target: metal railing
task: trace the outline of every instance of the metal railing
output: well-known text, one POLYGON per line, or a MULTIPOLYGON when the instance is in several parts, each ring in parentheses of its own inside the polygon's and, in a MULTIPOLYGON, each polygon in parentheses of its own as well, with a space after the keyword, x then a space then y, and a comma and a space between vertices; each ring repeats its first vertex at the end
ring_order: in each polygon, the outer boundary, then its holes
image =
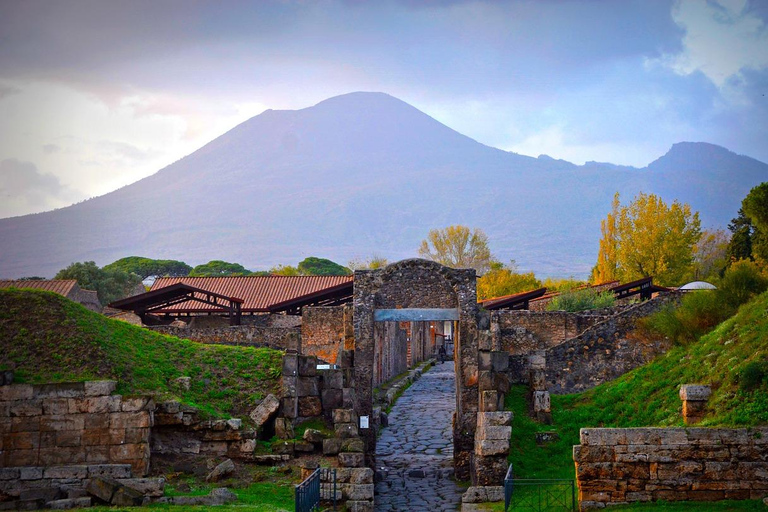
POLYGON ((533 512, 556 511, 563 511, 572 512, 577 510, 578 505, 574 480, 562 479, 514 479, 513 474, 513 468, 510 464, 504 481, 505 511, 529 511, 533 512))
POLYGON ((321 500, 324 501, 332 502, 334 511, 336 509, 337 491, 336 470, 329 468, 318 468, 302 482, 295 486, 295 512, 311 512, 319 510, 321 500))

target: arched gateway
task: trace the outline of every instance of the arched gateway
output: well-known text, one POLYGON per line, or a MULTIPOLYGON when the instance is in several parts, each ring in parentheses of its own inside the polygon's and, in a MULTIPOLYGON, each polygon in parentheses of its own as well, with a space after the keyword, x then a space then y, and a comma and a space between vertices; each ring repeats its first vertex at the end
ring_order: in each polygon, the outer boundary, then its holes
MULTIPOLYGON (((408 259, 377 270, 355 271, 353 305, 354 339, 355 411, 361 416, 371 416, 373 412, 373 392, 375 377, 381 366, 381 354, 388 352, 376 343, 386 343, 387 339, 376 335, 376 324, 382 322, 394 322, 453 321, 455 326, 454 341, 454 361, 456 373, 456 411, 453 422, 454 464, 456 479, 470 480, 479 407, 478 326, 483 322, 476 298, 476 272, 472 269, 452 269, 424 259, 408 259)), ((367 454, 370 459, 374 458, 376 438, 373 429, 363 429, 361 434, 365 441, 367 454)))

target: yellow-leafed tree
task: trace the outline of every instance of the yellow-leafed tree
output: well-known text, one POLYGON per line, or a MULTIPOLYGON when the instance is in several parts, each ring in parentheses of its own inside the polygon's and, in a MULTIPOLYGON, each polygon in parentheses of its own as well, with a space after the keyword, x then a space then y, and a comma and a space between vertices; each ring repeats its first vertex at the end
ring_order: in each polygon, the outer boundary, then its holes
POLYGON ((481 275, 489 270, 494 259, 488 246, 488 237, 481 228, 472 229, 461 225, 455 225, 442 229, 434 229, 429 231, 427 239, 423 240, 419 249, 419 255, 423 257, 453 268, 473 268, 481 275))
POLYGON ((600 243, 598 261, 592 276, 608 277, 615 268, 615 277, 624 282, 651 276, 659 285, 679 285, 686 274, 691 272, 694 255, 694 248, 701 236, 700 222, 698 212, 692 213, 689 205, 674 201, 670 206, 656 195, 640 193, 629 205, 621 206, 618 195, 614 197, 613 209, 603 223, 603 238, 600 243))

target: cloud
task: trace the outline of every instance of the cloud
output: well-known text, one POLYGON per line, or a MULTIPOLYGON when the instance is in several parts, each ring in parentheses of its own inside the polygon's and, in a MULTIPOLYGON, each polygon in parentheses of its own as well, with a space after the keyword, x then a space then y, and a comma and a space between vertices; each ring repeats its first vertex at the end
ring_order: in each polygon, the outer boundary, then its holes
POLYGON ((744 69, 760 70, 768 67, 768 32, 765 21, 761 18, 758 11, 750 9, 747 0, 720 0, 709 2, 702 2, 698 0, 678 0, 672 11, 673 20, 686 31, 683 40, 683 49, 680 53, 667 55, 663 59, 666 65, 680 75, 688 75, 700 71, 721 89, 732 83, 732 78, 739 77, 744 69))
POLYGON ((48 155, 54 154, 60 152, 62 148, 59 146, 55 144, 50 143, 48 144, 44 144, 42 147, 44 153, 48 155))
POLYGON ((43 209, 50 209, 66 205, 75 199, 79 194, 61 183, 58 178, 50 174, 40 172, 34 163, 21 161, 13 158, 0 161, 0 214, 3 217, 22 214, 43 209))
POLYGON ((15 87, 2 84, 0 84, 0 100, 1 100, 8 96, 21 92, 21 90, 15 87))

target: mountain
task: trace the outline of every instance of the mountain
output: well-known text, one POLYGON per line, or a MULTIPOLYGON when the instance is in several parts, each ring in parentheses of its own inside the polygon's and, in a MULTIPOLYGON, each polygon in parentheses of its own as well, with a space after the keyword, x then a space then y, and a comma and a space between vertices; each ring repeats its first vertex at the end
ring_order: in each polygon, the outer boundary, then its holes
POLYGON ((149 177, 100 197, 55 211, 0 220, 0 276, 50 275, 74 261, 95 260, 99 266, 131 254, 183 260, 193 265, 217 258, 239 262, 252 269, 265 269, 277 263, 292 264, 312 254, 342 262, 378 254, 393 260, 413 256, 429 229, 460 223, 486 230, 493 252, 504 261, 514 258, 521 268, 547 275, 586 275, 596 259, 599 223, 609 209, 612 196, 618 190, 626 201, 640 191, 659 193, 668 201, 679 198, 701 212, 703 226, 723 226, 736 214, 741 200, 755 184, 768 180, 768 165, 708 143, 680 143, 644 169, 593 162, 580 166, 543 155, 536 159, 486 146, 451 129, 404 102, 385 94, 358 92, 332 98, 297 111, 267 111, 243 123, 193 153, 149 177))

